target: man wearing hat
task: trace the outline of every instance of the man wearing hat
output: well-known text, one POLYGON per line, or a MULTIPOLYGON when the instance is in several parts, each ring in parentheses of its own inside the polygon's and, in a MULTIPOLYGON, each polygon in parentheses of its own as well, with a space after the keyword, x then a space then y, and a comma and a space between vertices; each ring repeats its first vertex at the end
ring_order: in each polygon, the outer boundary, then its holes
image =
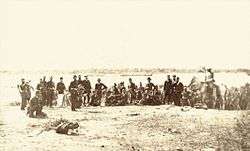
POLYGON ((87 75, 83 77, 85 77, 85 79, 83 81, 83 86, 85 91, 84 100, 84 104, 88 104, 90 101, 91 86, 91 84, 89 80, 87 75))
POLYGON ((99 78, 98 77, 97 82, 95 86, 95 90, 97 94, 99 100, 100 99, 102 98, 102 91, 108 88, 107 87, 107 86, 102 83, 101 84, 101 79, 99 78))
MULTIPOLYGON (((60 101, 62 102, 63 98, 64 92, 66 89, 65 85, 63 81, 63 77, 60 77, 60 82, 57 83, 56 89, 58 93, 58 97, 60 101)), ((62 103, 61 104, 61 106, 63 106, 62 103)))
POLYGON ((164 101, 169 104, 170 104, 171 99, 172 87, 172 80, 169 74, 167 77, 167 79, 164 84, 164 101))
POLYGON ((24 78, 21 79, 21 84, 17 86, 19 90, 19 92, 21 96, 22 101, 21 102, 21 110, 25 110, 25 108, 29 100, 29 90, 28 90, 29 88, 27 84, 28 83, 26 83, 24 78))
POLYGON ((151 78, 149 77, 147 78, 148 82, 146 85, 146 89, 150 91, 154 89, 155 87, 155 85, 151 82, 151 78))
POLYGON ((50 80, 51 81, 47 82, 47 86, 48 94, 47 93, 48 97, 47 95, 47 102, 48 100, 47 105, 50 107, 52 107, 52 104, 55 97, 55 83, 53 82, 53 78, 51 75, 50 80))
POLYGON ((131 96, 130 100, 131 98, 130 102, 131 101, 130 103, 134 103, 134 102, 136 99, 136 86, 134 82, 133 82, 131 78, 129 78, 129 82, 128 89, 131 96))
POLYGON ((71 105, 71 110, 74 111, 75 111, 77 100, 78 102, 78 90, 77 92, 78 84, 77 77, 75 74, 73 77, 73 81, 71 82, 69 87, 69 91, 71 95, 70 99, 71 105))
POLYGON ((184 89, 184 86, 180 81, 179 77, 177 77, 175 86, 174 89, 175 87, 174 92, 174 104, 178 106, 182 105, 180 103, 182 97, 182 93, 184 89))

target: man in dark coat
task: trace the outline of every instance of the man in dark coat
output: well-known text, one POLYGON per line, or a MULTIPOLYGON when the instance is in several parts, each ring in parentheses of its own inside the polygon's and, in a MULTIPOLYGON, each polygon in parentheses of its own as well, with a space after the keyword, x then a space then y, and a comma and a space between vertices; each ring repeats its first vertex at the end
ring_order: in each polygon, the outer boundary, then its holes
POLYGON ((58 100, 59 100, 61 104, 60 104, 62 108, 63 104, 63 99, 64 93, 66 90, 66 89, 65 85, 63 81, 63 77, 60 77, 60 82, 57 83, 56 89, 58 93, 58 100))
POLYGON ((170 104, 171 100, 172 86, 172 81, 170 75, 168 75, 167 78, 168 78, 166 82, 165 80, 164 87, 164 101, 169 104, 170 104))
POLYGON ((51 75, 50 80, 51 81, 47 82, 47 92, 48 90, 47 95, 47 99, 48 103, 47 101, 47 106, 52 107, 53 99, 54 101, 55 95, 54 97, 55 93, 54 91, 55 89, 55 83, 53 82, 53 78, 51 75))
POLYGON ((65 85, 63 81, 63 77, 60 77, 60 82, 57 83, 56 89, 58 92, 58 94, 64 94, 64 92, 66 89, 65 85))
POLYGON ((75 74, 73 77, 73 81, 71 82, 69 87, 69 91, 71 95, 70 99, 71 105, 71 110, 74 111, 75 111, 77 100, 78 102, 78 93, 77 88, 78 90, 78 84, 77 77, 75 74))
POLYGON ((174 93, 175 95, 174 100, 174 104, 178 106, 182 105, 180 103, 180 101, 182 97, 182 93, 184 89, 184 88, 183 84, 179 81, 179 77, 177 77, 176 82, 174 89, 174 93))
POLYGON ((84 96, 84 103, 85 105, 89 103, 90 101, 91 86, 91 84, 88 78, 88 76, 84 76, 85 78, 82 83, 83 83, 84 91, 85 95, 84 96))
POLYGON ((101 99, 102 97, 102 91, 108 88, 107 87, 107 86, 102 83, 101 84, 101 80, 99 77, 97 80, 98 83, 96 83, 95 88, 96 94, 97 92, 98 99, 101 99))
POLYGON ((151 78, 149 77, 147 78, 148 82, 146 85, 146 89, 150 91, 154 89, 155 87, 155 85, 151 82, 151 78))
POLYGON ((134 102, 136 99, 136 86, 134 82, 133 82, 131 78, 129 78, 129 83, 128 88, 130 95, 131 99, 130 97, 131 101, 130 99, 131 102, 129 103, 134 103, 134 102))

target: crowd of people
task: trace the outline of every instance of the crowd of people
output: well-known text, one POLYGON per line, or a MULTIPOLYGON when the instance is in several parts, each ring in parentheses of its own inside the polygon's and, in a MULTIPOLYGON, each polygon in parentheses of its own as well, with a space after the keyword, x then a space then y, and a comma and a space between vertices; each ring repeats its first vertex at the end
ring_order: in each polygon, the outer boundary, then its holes
MULTIPOLYGON (((42 107, 45 106, 51 107, 55 105, 58 105, 62 107, 71 105, 71 110, 74 111, 82 106, 100 106, 102 102, 107 106, 126 105, 130 104, 153 105, 158 105, 167 103, 169 104, 173 103, 179 107, 184 86, 180 81, 180 78, 175 75, 171 78, 169 74, 167 81, 165 81, 163 90, 164 94, 162 92, 159 88, 159 86, 152 83, 150 77, 147 78, 147 82, 146 86, 142 86, 142 82, 137 86, 130 77, 128 80, 130 84, 126 87, 123 81, 119 83, 115 83, 110 89, 103 83, 102 83, 100 78, 98 78, 94 88, 91 87, 91 83, 87 75, 83 81, 80 74, 78 77, 74 74, 73 79, 68 88, 64 85, 63 77, 60 78, 60 83, 59 81, 56 85, 51 76, 49 81, 46 81, 46 77, 43 77, 37 85, 36 90, 35 96, 31 99, 31 91, 35 89, 27 82, 22 78, 21 83, 18 87, 21 95, 22 100, 21 105, 21 110, 24 110, 28 102, 30 108, 35 108, 41 110, 42 107), (57 104, 57 99, 60 99, 61 104, 57 104)), ((33 116, 33 112, 31 112, 31 116, 33 116)), ((41 113, 39 110, 37 114, 41 113)))
MULTIPOLYGON (((21 110, 24 110, 28 103, 28 112, 31 117, 33 117, 35 112, 37 116, 43 114, 42 110, 43 106, 53 107, 57 105, 61 107, 70 106, 72 111, 74 111, 84 106, 102 106, 100 105, 109 106, 136 105, 152 105, 173 104, 177 106, 189 106, 194 107, 198 103, 204 103, 199 89, 193 89, 189 86, 184 86, 179 77, 175 75, 172 76, 168 75, 166 80, 163 85, 157 85, 152 82, 151 77, 147 77, 147 83, 144 87, 141 81, 137 86, 130 77, 128 80, 128 86, 125 86, 123 81, 119 83, 114 83, 112 87, 109 88, 103 83, 99 77, 93 89, 87 75, 82 79, 80 74, 79 76, 74 75, 73 80, 67 89, 64 83, 62 76, 56 85, 51 76, 48 82, 45 77, 43 77, 37 85, 35 96, 31 98, 31 92, 34 88, 22 78, 22 83, 18 86, 22 99, 21 106, 21 110), (56 102, 62 102, 59 104, 56 102)), ((247 109, 246 108, 248 99, 244 103, 240 102, 241 93, 236 93, 239 91, 232 90, 232 92, 228 90, 226 94, 225 92, 224 98, 218 97, 213 104, 215 108, 222 109, 221 105, 224 104, 223 109, 247 109), (232 98, 236 96, 240 96, 237 98, 232 98), (236 108, 235 107, 235 101, 236 103, 236 108)), ((250 96, 250 87, 248 84, 244 89, 244 95, 250 96)), ((209 89, 209 85, 215 81, 210 79, 207 83, 209 89)))

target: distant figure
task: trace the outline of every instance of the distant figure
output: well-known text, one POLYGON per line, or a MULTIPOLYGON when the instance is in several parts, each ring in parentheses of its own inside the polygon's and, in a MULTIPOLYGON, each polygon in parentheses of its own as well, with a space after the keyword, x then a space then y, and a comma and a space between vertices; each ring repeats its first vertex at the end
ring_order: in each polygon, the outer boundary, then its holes
POLYGON ((118 91, 117 84, 115 82, 112 89, 112 94, 114 95, 118 95, 119 93, 119 89, 118 91))
POLYGON ((101 99, 102 97, 102 91, 108 88, 107 87, 107 86, 102 83, 101 84, 101 80, 99 77, 97 80, 98 83, 96 83, 95 88, 96 94, 97 92, 98 99, 101 99))
POLYGON ((88 76, 84 76, 85 78, 82 83, 83 83, 84 91, 84 95, 85 93, 84 98, 84 103, 85 105, 89 103, 90 101, 91 88, 91 84, 88 78, 88 76))
POLYGON ((73 81, 71 82, 69 87, 69 91, 71 95, 70 99, 71 105, 71 110, 74 111, 75 111, 76 105, 78 101, 78 90, 77 92, 78 84, 77 77, 75 74, 73 77, 73 81))
POLYGON ((63 99, 64 93, 66 89, 65 85, 63 81, 63 77, 60 77, 60 82, 57 83, 56 89, 58 93, 58 99, 59 97, 58 101, 59 99, 61 103, 61 107, 63 106, 62 102, 63 104, 63 99))
POLYGON ((29 87, 25 81, 25 80, 23 77, 21 80, 21 84, 17 86, 19 90, 19 92, 21 96, 22 101, 21 102, 21 110, 25 110, 25 108, 29 100, 29 89, 28 91, 29 87))
POLYGON ((128 88, 130 95, 130 102, 128 103, 134 103, 134 102, 136 99, 136 86, 134 82, 133 82, 131 78, 129 78, 129 83, 128 88))
POLYGON ((55 93, 54 91, 55 89, 55 85, 53 81, 53 77, 51 75, 50 80, 51 81, 47 82, 47 106, 52 107, 52 105, 55 95, 54 97, 55 93))
POLYGON ((41 84, 41 89, 42 95, 43 105, 46 105, 47 103, 47 94, 48 92, 47 87, 46 76, 44 76, 41 84))
POLYGON ((36 89, 39 90, 41 90, 43 86, 43 79, 40 79, 40 81, 37 85, 36 89))
POLYGON ((184 85, 180 82, 179 77, 177 77, 176 82, 174 89, 174 104, 178 106, 182 105, 180 103, 182 97, 182 93, 184 89, 184 85))
POLYGON ((170 104, 171 99, 172 87, 172 81, 170 75, 167 76, 167 81, 165 81, 163 91, 164 89, 164 102, 170 104))
POLYGON ((206 82, 215 82, 214 77, 214 73, 210 67, 209 69, 207 69, 208 74, 207 75, 205 79, 206 82))
POLYGON ((40 91, 37 91, 35 95, 31 100, 29 104, 29 108, 28 111, 29 117, 42 117, 46 116, 46 114, 42 112, 42 106, 43 108, 42 101, 42 96, 40 91), (34 116, 34 113, 36 113, 36 115, 34 116))
POLYGON ((146 85, 146 89, 150 91, 154 89, 155 87, 155 85, 151 82, 151 78, 149 77, 147 78, 148 82, 146 85))

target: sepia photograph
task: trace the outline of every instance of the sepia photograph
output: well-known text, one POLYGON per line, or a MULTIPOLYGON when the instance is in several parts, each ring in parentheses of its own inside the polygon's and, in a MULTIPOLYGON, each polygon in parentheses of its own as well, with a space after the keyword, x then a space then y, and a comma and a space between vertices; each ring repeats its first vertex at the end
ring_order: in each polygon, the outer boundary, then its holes
POLYGON ((0 151, 250 151, 250 0, 245 0, 0 0, 0 151))

